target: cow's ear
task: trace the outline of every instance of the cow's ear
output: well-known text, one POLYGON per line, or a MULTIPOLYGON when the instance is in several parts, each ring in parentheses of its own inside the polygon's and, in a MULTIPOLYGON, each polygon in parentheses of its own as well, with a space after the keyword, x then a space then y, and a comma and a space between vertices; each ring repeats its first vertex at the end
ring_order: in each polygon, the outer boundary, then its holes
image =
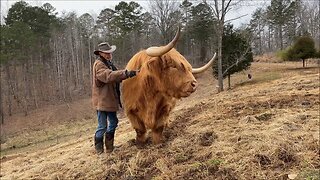
POLYGON ((164 66, 162 60, 158 57, 154 57, 150 59, 147 63, 147 67, 150 72, 155 73, 161 73, 161 72, 164 68, 164 66))
POLYGON ((173 61, 170 56, 165 54, 165 55, 162 56, 162 60, 164 68, 165 67, 169 67, 173 65, 173 61))

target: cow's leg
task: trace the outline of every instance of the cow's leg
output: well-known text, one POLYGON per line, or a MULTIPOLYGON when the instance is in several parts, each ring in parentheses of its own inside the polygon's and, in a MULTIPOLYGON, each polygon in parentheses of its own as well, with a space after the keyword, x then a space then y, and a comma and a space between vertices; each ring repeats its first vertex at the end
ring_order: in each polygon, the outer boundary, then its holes
POLYGON ((136 141, 138 144, 145 143, 146 139, 147 139, 146 136, 146 128, 142 121, 133 113, 128 112, 127 115, 130 121, 133 128, 135 129, 136 133, 136 141))
POLYGON ((152 130, 152 138, 153 144, 157 144, 161 143, 162 139, 162 133, 164 129, 164 126, 161 126, 157 127, 153 129, 152 130))
POLYGON ((139 144, 143 144, 145 143, 147 138, 146 137, 146 129, 140 130, 142 129, 135 129, 136 133, 136 143, 139 144))
POLYGON ((153 144, 160 144, 163 139, 163 132, 164 128, 168 126, 168 121, 169 113, 171 110, 172 109, 171 106, 167 105, 164 106, 158 111, 162 113, 158 113, 156 117, 157 121, 154 121, 158 123, 152 128, 152 136, 153 144))

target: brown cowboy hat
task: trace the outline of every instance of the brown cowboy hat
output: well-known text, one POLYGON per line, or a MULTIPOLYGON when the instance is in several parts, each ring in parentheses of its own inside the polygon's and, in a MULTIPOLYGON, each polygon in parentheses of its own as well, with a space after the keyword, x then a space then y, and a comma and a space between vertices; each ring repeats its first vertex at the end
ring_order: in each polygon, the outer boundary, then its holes
POLYGON ((115 45, 111 45, 111 47, 108 42, 102 42, 104 43, 100 43, 98 46, 98 50, 95 50, 94 53, 95 55, 99 55, 99 52, 110 53, 114 52, 116 50, 116 46, 115 45))

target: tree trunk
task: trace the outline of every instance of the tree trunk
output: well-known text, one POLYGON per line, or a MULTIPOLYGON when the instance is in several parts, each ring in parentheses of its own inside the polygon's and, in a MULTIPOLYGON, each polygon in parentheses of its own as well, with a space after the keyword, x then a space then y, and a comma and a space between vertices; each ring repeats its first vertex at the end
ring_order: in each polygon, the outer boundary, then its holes
POLYGON ((206 47, 207 48, 205 44, 205 42, 201 42, 200 53, 200 62, 203 63, 204 62, 206 58, 207 51, 206 47))
POLYGON ((258 26, 259 34, 259 55, 262 54, 262 38, 261 33, 262 33, 260 25, 260 23, 258 24, 259 28, 258 26))
POLYGON ((58 38, 57 45, 58 45, 57 48, 58 57, 57 60, 58 67, 58 71, 59 87, 60 96, 65 102, 66 98, 66 92, 65 88, 66 88, 65 84, 66 74, 65 77, 63 76, 64 72, 65 72, 63 67, 66 67, 69 62, 65 62, 67 63, 63 66, 62 62, 63 60, 64 54, 63 48, 68 48, 64 46, 63 47, 62 38, 58 38))
MULTIPOLYGON (((53 88, 49 88, 48 90, 49 82, 50 84, 54 83, 52 80, 51 75, 52 77, 51 71, 52 73, 52 68, 49 69, 51 69, 48 73, 46 70, 46 65, 43 57, 43 53, 41 52, 39 52, 39 59, 40 63, 38 64, 41 64, 43 68, 39 71, 39 77, 37 77, 38 79, 37 88, 39 92, 37 93, 38 97, 37 99, 41 101, 46 100, 48 100, 48 97, 52 97, 52 93, 54 90, 53 88), (48 89, 47 93, 43 90, 45 89, 48 89)), ((52 48, 50 47, 49 47, 50 49, 52 48)), ((52 59, 49 60, 52 61, 52 59)), ((51 84, 50 86, 52 87, 51 84)))
POLYGON ((4 124, 4 120, 3 109, 3 103, 2 100, 3 102, 2 96, 2 92, 3 94, 2 89, 3 89, 2 84, 2 68, 0 65, 0 114, 1 124, 4 124))
POLYGON ((12 96, 10 92, 10 91, 14 92, 13 88, 12 90, 13 87, 9 78, 10 76, 10 71, 9 67, 10 69, 9 65, 10 66, 8 63, 5 67, 7 82, 7 95, 8 115, 11 116, 12 114, 12 97, 14 97, 14 93, 12 96))
MULTIPOLYGON (((320 18, 318 18, 318 26, 317 30, 318 28, 317 32, 318 30, 318 42, 317 40, 318 44, 318 49, 320 49, 320 18)), ((318 17, 320 16, 320 1, 318 1, 318 17)), ((319 53, 320 51, 320 50, 318 51, 319 53)))
POLYGON ((88 47, 89 45, 88 50, 88 55, 89 69, 90 84, 90 88, 92 84, 92 77, 91 79, 92 75, 92 62, 91 53, 92 49, 91 51, 91 45, 90 38, 88 38, 88 47))
POLYGON ((305 59, 302 59, 303 63, 303 69, 305 66, 305 59))
POLYGON ((85 38, 82 39, 81 37, 80 44, 80 49, 81 53, 80 60, 81 64, 80 62, 80 82, 79 82, 81 86, 81 89, 84 89, 85 81, 85 70, 84 72, 85 66, 85 54, 84 56, 85 52, 84 49, 86 48, 85 45, 85 38))
MULTIPOLYGON (((67 73, 71 75, 69 76, 72 81, 73 79, 74 87, 75 89, 77 86, 77 78, 78 80, 77 74, 78 76, 77 69, 77 63, 74 47, 75 45, 72 36, 73 35, 71 27, 70 27, 68 35, 68 40, 69 52, 67 52, 71 55, 72 69, 73 73, 71 73, 73 74, 67 73)), ((73 28, 75 28, 74 26, 73 28)), ((70 87, 69 89, 71 89, 70 87)))
POLYGON ((77 76, 76 74, 77 79, 76 80, 78 89, 80 87, 81 89, 82 85, 80 84, 81 80, 81 74, 80 70, 82 69, 80 69, 81 63, 81 58, 79 58, 79 51, 80 47, 81 37, 79 34, 78 29, 77 27, 74 27, 74 38, 75 38, 74 42, 75 46, 76 62, 76 68, 77 76))
POLYGON ((223 82, 222 65, 222 44, 223 28, 223 22, 221 21, 219 21, 218 26, 219 26, 218 29, 218 92, 222 92, 224 90, 223 86, 223 82))
POLYGON ((271 41, 270 43, 271 39, 271 34, 270 30, 271 32, 270 27, 269 25, 268 30, 268 52, 270 52, 271 48, 271 41))
MULTIPOLYGON (((33 99, 34 107, 37 108, 38 108, 38 96, 37 89, 41 88, 38 85, 38 88, 36 87, 35 78, 38 83, 36 84, 41 84, 41 82, 39 78, 38 79, 39 75, 39 69, 35 70, 34 65, 33 61, 32 63, 31 61, 31 71, 34 75, 35 72, 36 76, 35 77, 33 76, 31 77, 32 81, 32 87, 33 95, 33 99)), ((41 50, 40 53, 40 58, 38 59, 41 59, 41 50)), ((40 62, 39 63, 40 65, 40 62)))
POLYGON ((283 50, 283 34, 282 25, 280 25, 279 28, 279 37, 280 45, 280 49, 283 50))
POLYGON ((24 75, 23 79, 24 83, 24 108, 23 106, 24 110, 23 108, 24 112, 24 115, 27 116, 28 114, 28 95, 30 86, 28 82, 28 73, 29 75, 28 71, 29 73, 28 59, 27 61, 24 65, 24 75))
POLYGON ((232 75, 228 74, 228 89, 231 89, 231 76, 232 75))

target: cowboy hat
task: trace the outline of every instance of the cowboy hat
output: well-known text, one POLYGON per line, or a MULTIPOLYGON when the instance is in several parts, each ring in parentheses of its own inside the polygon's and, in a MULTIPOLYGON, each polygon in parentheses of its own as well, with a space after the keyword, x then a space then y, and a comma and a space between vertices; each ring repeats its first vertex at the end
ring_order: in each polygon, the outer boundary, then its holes
POLYGON ((98 46, 98 50, 95 50, 94 53, 95 55, 99 55, 99 52, 107 53, 111 53, 116 50, 116 46, 115 45, 111 45, 111 47, 108 42, 102 42, 104 43, 100 43, 98 46))

